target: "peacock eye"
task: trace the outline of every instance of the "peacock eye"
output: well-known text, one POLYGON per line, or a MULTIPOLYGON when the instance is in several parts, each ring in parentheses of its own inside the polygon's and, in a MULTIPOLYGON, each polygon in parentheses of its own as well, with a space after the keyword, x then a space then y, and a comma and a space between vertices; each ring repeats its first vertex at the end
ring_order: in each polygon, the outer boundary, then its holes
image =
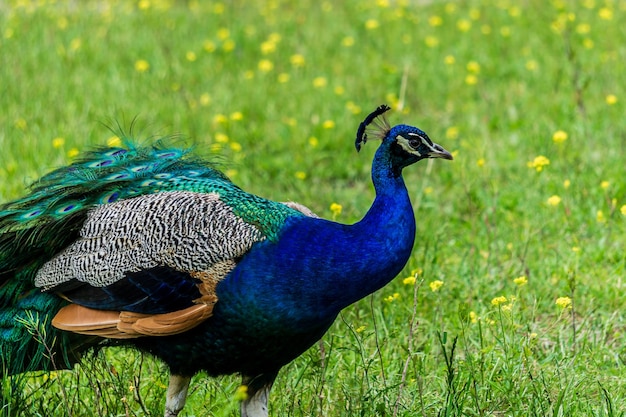
POLYGON ((416 139, 409 139, 408 143, 412 148, 417 149, 419 146, 421 142, 420 140, 416 139))

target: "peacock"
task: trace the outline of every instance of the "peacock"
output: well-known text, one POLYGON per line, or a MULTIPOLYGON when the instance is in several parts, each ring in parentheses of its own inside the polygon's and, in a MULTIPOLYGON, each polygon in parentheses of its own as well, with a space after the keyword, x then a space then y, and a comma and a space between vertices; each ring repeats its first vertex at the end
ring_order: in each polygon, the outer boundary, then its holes
POLYGON ((240 374, 248 396, 240 405, 242 417, 267 417, 269 392, 279 370, 322 338, 342 309, 384 286, 400 272, 410 257, 416 233, 415 219, 401 170, 425 158, 453 159, 451 154, 418 128, 402 124, 391 127, 384 114, 390 108, 382 104, 357 127, 356 151, 371 137, 381 141, 373 159, 372 179, 377 197, 363 219, 350 226, 321 218, 301 204, 276 202, 243 191, 214 165, 185 149, 161 142, 140 145, 129 139, 121 146, 95 148, 68 166, 54 170, 33 183, 27 196, 0 206, 0 359, 4 377, 31 371, 70 368, 87 350, 111 343, 129 345, 165 361, 170 371, 164 415, 176 417, 184 406, 191 377, 202 370, 211 375, 240 374))

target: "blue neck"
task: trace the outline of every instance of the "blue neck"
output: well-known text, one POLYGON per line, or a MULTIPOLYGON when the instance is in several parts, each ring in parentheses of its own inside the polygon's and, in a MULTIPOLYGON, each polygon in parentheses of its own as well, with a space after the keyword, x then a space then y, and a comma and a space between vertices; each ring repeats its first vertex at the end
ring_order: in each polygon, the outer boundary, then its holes
POLYGON ((266 241, 257 245, 242 260, 238 266, 218 288, 218 298, 225 301, 224 308, 233 302, 233 307, 244 306, 248 311, 255 310, 257 319, 301 329, 325 324, 329 326, 340 310, 379 289, 393 279, 404 267, 410 256, 415 236, 415 218, 402 176, 393 173, 390 152, 382 144, 373 162, 372 175, 376 196, 374 203, 362 220, 352 225, 346 225, 315 218, 297 217, 288 219, 276 242, 266 241))
POLYGON ((410 256, 415 238, 415 217, 405 184, 400 172, 394 172, 389 150, 383 144, 379 148, 372 164, 372 180, 376 193, 376 197, 372 206, 362 220, 352 226, 354 238, 357 243, 353 248, 343 248, 344 256, 353 259, 357 267, 355 273, 343 277, 344 283, 335 294, 338 306, 342 308, 381 288, 393 279, 404 267, 410 256))

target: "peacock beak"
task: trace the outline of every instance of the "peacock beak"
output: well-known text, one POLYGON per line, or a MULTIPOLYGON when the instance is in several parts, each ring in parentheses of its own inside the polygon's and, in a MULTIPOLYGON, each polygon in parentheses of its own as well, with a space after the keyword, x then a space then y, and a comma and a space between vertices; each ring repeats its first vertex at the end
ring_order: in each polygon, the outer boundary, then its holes
POLYGON ((433 142, 432 151, 428 153, 428 158, 438 158, 450 160, 453 160, 453 157, 451 153, 446 150, 441 146, 433 142))

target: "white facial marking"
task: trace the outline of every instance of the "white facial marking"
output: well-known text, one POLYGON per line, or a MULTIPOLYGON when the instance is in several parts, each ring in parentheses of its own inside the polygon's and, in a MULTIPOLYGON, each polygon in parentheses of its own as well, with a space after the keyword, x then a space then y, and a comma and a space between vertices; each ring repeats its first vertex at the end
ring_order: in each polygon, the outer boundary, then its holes
POLYGON ((413 154, 419 157, 423 155, 408 143, 417 139, 421 141, 421 144, 425 146, 429 149, 434 152, 441 151, 437 147, 428 142, 424 137, 420 135, 415 133, 410 132, 406 134, 411 138, 408 139, 401 135, 398 135, 396 138, 397 143, 408 153, 413 154))
POLYGON ((403 150, 404 150, 408 153, 417 155, 418 157, 422 155, 415 149, 409 145, 409 139, 408 139, 401 135, 398 135, 396 138, 397 143, 401 146, 403 150))

